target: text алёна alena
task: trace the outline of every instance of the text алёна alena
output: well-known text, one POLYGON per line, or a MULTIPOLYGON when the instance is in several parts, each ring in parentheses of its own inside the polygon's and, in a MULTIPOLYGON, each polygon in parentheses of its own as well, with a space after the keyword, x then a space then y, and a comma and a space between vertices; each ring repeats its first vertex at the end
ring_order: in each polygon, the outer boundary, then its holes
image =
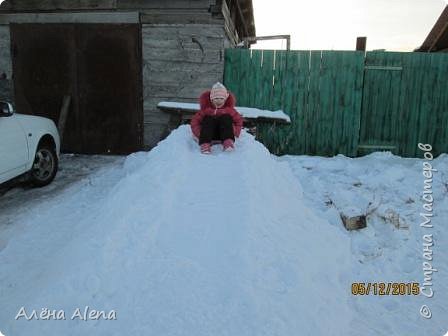
MULTIPOLYGON (((41 312, 33 310, 28 314, 25 307, 21 307, 15 318, 17 320, 24 318, 27 320, 66 320, 66 314, 64 310, 53 310, 46 308, 41 308, 41 312)), ((103 310, 96 310, 92 309, 88 306, 85 306, 84 309, 76 308, 71 315, 70 320, 82 320, 86 321, 91 320, 97 320, 101 319, 108 320, 116 320, 117 318, 115 310, 111 310, 107 312, 103 310)))

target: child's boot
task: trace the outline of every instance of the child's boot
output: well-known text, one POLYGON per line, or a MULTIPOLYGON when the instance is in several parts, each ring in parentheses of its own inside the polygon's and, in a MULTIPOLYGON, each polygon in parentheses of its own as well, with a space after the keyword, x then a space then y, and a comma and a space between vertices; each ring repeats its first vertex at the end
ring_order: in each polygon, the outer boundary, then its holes
POLYGON ((234 149, 234 141, 231 139, 227 139, 223 141, 223 150, 227 152, 233 151, 234 149))
POLYGON ((211 147, 210 143, 204 143, 200 145, 200 149, 202 154, 210 154, 211 152, 211 147))

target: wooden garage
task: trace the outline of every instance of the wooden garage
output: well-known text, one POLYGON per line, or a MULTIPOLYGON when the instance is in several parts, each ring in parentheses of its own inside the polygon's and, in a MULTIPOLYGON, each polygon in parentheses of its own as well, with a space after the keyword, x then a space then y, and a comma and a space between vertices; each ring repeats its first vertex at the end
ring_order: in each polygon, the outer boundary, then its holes
POLYGON ((255 36, 252 0, 146 0, 49 1, 39 0, 7 0, 0 6, 0 97, 14 101, 17 112, 49 117, 58 122, 64 97, 71 97, 64 133, 62 150, 66 152, 83 153, 103 153, 124 154, 153 147, 168 134, 173 126, 170 122, 170 116, 156 107, 158 102, 169 100, 196 102, 200 93, 216 81, 222 81, 224 62, 224 49, 233 47, 245 37, 255 36))

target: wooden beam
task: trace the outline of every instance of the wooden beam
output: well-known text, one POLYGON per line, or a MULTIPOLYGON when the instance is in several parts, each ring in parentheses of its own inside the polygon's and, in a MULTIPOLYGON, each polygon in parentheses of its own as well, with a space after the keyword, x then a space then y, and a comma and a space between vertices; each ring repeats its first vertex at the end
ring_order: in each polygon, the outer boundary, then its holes
POLYGON ((241 21, 241 24, 243 28, 244 36, 244 37, 248 37, 249 36, 248 29, 247 27, 245 18, 241 8, 240 4, 238 0, 233 0, 236 6, 237 15, 241 21))
POLYGON ((356 48, 357 51, 366 51, 366 43, 367 37, 357 37, 356 48))
POLYGON ((444 34, 447 29, 448 31, 448 20, 444 25, 442 29, 441 29, 431 45, 428 50, 428 52, 434 51, 433 50, 436 46, 439 41, 440 37, 444 34))
POLYGON ((256 43, 256 41, 263 40, 269 40, 282 39, 286 39, 287 43, 286 50, 290 50, 290 35, 274 35, 272 36, 263 36, 249 37, 242 39, 247 43, 256 43))
POLYGON ((369 65, 364 67, 365 70, 380 70, 397 71, 402 71, 403 69, 403 67, 401 66, 381 66, 369 65))
POLYGON ((0 14, 0 24, 19 23, 139 23, 139 12, 83 12, 81 13, 33 13, 11 14, 0 14))
POLYGON ((216 0, 215 4, 214 5, 210 5, 210 11, 211 13, 216 15, 217 14, 221 14, 222 10, 223 2, 226 2, 222 0, 216 0))
POLYGON ((64 10, 96 10, 101 9, 112 10, 116 9, 116 0, 78 0, 74 1, 60 0, 10 0, 2 4, 0 10, 19 11, 30 11, 37 12, 41 11, 64 10))
POLYGON ((199 8, 210 9, 210 0, 168 0, 170 1, 164 0, 116 0, 117 4, 117 9, 163 9, 167 8, 172 9, 186 9, 190 8, 201 9, 199 8))
POLYGON ((359 145, 358 148, 363 149, 372 149, 393 150, 397 148, 397 146, 391 145, 359 145))

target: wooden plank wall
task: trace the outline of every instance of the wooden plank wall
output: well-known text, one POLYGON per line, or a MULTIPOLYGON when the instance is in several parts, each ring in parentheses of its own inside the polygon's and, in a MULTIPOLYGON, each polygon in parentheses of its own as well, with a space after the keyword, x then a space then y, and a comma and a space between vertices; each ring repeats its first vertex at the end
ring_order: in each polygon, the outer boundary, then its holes
POLYGON ((10 0, 0 8, 3 13, 28 12, 61 13, 74 11, 78 12, 107 13, 114 11, 121 13, 129 11, 138 11, 142 30, 142 71, 144 118, 144 149, 150 149, 169 133, 175 124, 170 116, 156 108, 157 103, 163 100, 171 100, 189 102, 197 102, 200 93, 209 88, 214 82, 223 80, 224 57, 224 49, 235 46, 239 38, 225 1, 215 0, 95 0, 77 0, 73 1, 53 0, 10 0))
POLYGON ((329 156, 342 153, 352 156, 356 155, 358 136, 360 102, 362 93, 363 61, 363 53, 358 51, 348 52, 302 51, 244 50, 228 49, 226 53, 224 82, 237 96, 238 104, 242 106, 250 106, 264 109, 275 110, 281 109, 291 117, 292 125, 265 124, 259 127, 259 138, 274 154, 308 154, 329 156))
POLYGON ((8 25, 0 25, 0 99, 4 100, 13 101, 12 78, 12 63, 10 51, 10 29, 8 25))
POLYGON ((159 140, 169 133, 170 129, 175 126, 170 123, 170 115, 160 111, 156 106, 161 101, 168 101, 197 102, 200 94, 205 90, 209 89, 213 83, 223 79, 224 57, 224 47, 225 33, 222 25, 198 24, 143 24, 142 29, 143 77, 144 121, 144 144, 147 149, 156 145, 159 140))
POLYGON ((225 45, 226 48, 230 48, 235 46, 235 45, 239 43, 240 39, 234 22, 232 19, 232 14, 229 9, 226 1, 222 1, 221 6, 221 13, 223 17, 224 21, 224 27, 226 34, 229 43, 225 45))
POLYGON ((64 0, 6 0, 4 4, 2 4, 2 10, 26 11, 53 10, 87 9, 111 9, 116 8, 116 0, 74 0, 70 1, 64 0))
POLYGON ((170 1, 162 0, 73 0, 69 1, 65 0, 6 0, 1 9, 18 11, 25 10, 37 11, 40 10, 73 10, 71 9, 81 10, 85 9, 90 10, 95 9, 99 10, 104 9, 167 9, 196 8, 206 8, 215 1, 205 0, 168 0, 170 1))
POLYGON ((409 157, 421 157, 421 152, 417 146, 419 142, 432 144, 434 155, 448 152, 448 93, 446 82, 448 75, 448 55, 439 53, 368 52, 365 56, 361 51, 281 51, 239 50, 226 50, 224 82, 236 94, 239 105, 250 106, 273 110, 282 109, 292 118, 291 126, 268 124, 260 126, 260 138, 274 154, 304 154, 330 156, 340 154, 353 157, 391 146, 393 153, 409 157), (366 145, 374 148, 365 149, 366 145))

